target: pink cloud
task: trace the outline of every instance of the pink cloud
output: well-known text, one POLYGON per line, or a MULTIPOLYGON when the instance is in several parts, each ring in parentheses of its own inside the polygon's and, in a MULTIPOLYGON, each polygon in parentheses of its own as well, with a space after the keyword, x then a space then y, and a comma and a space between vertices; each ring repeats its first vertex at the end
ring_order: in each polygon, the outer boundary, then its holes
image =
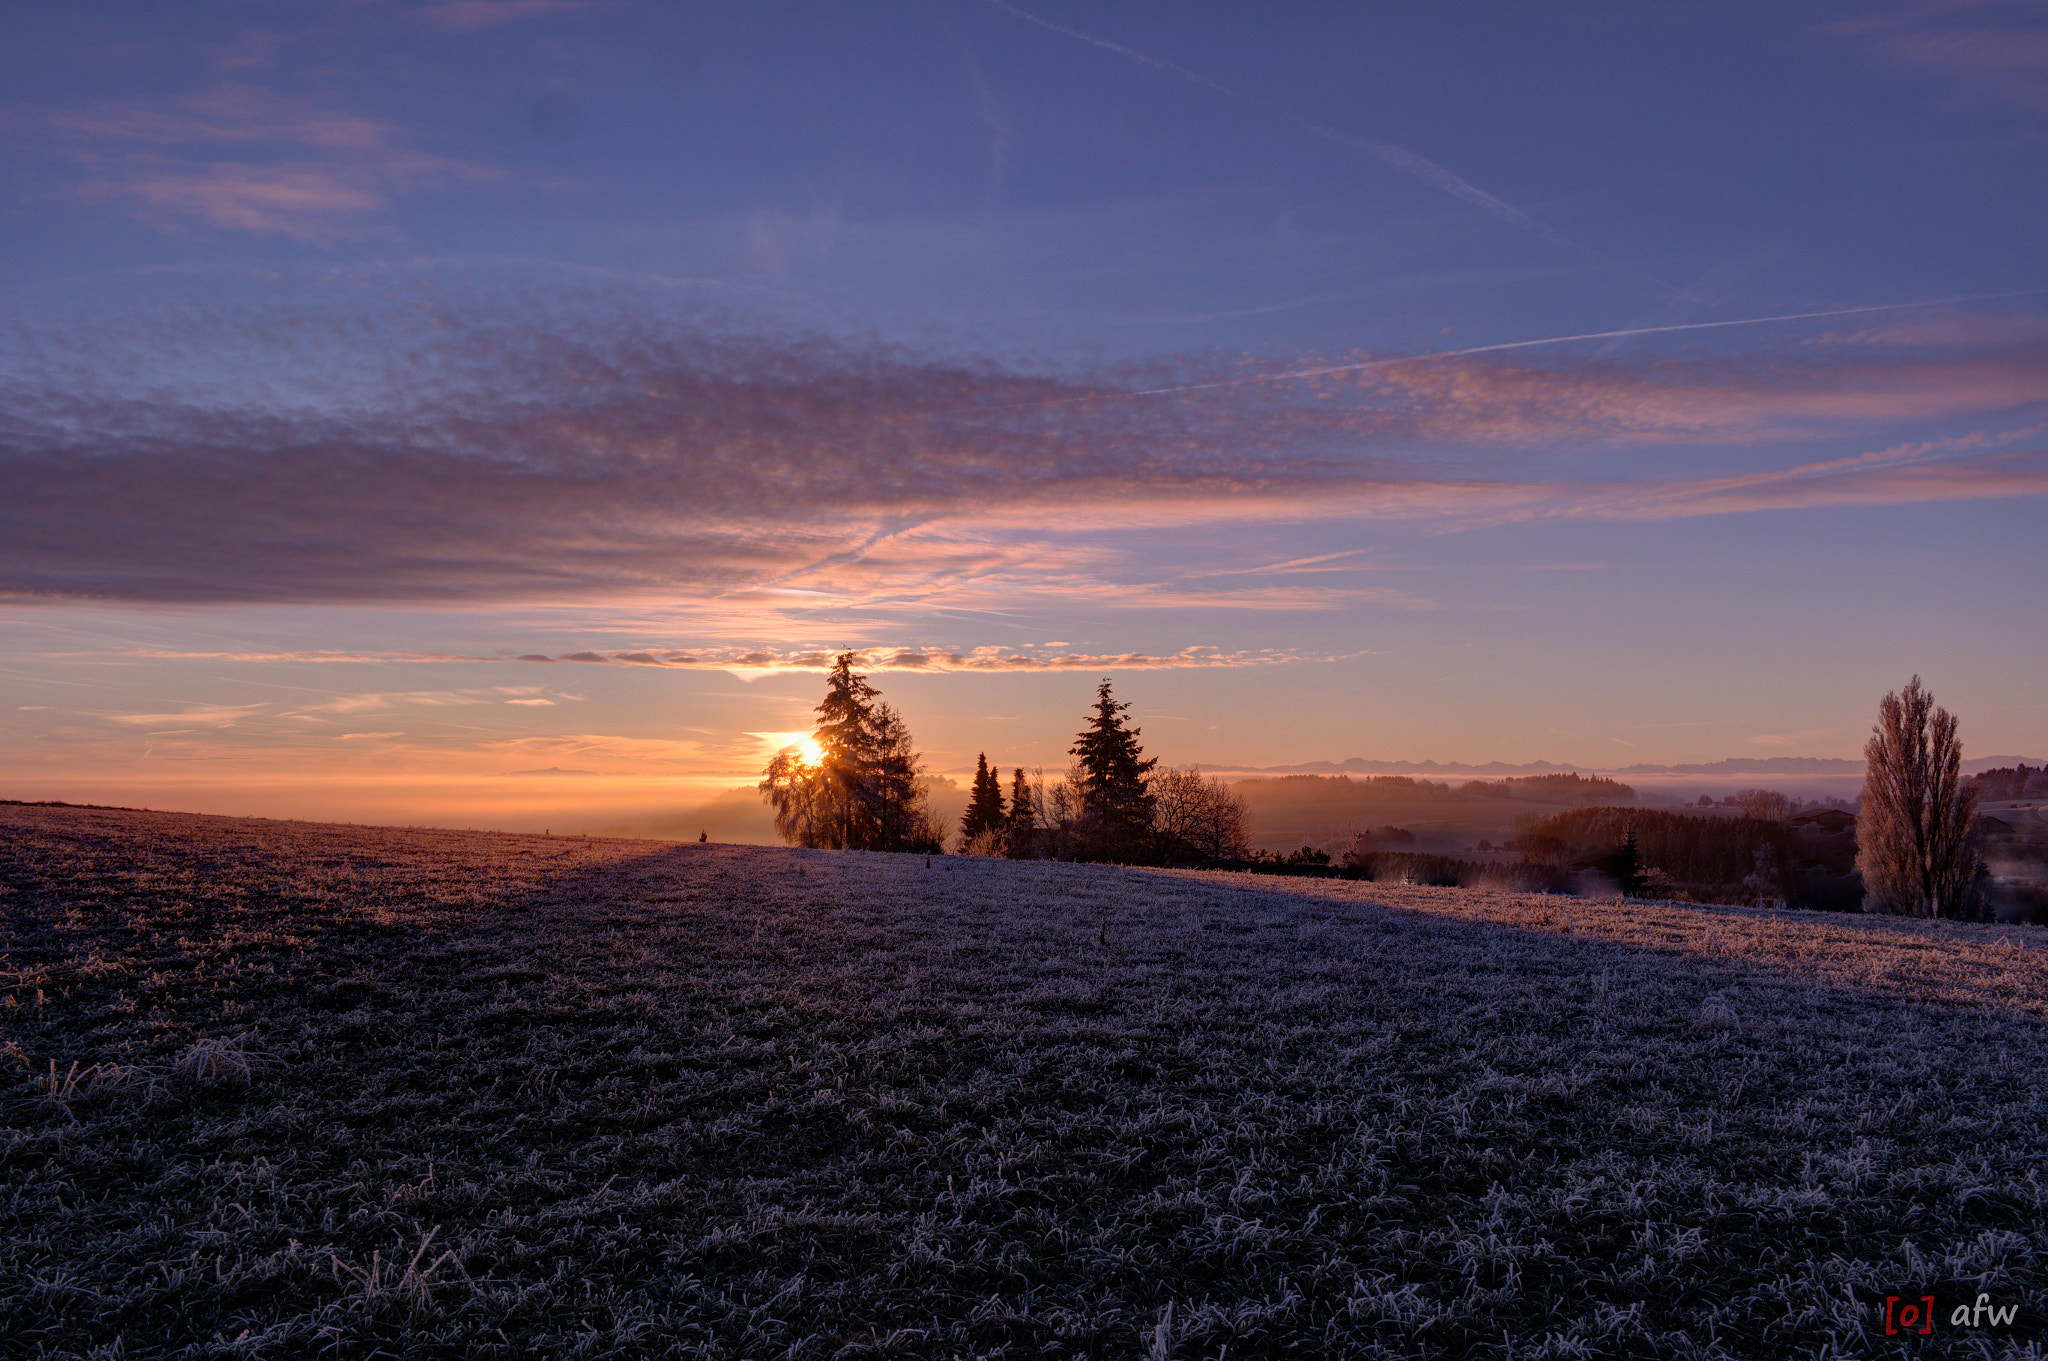
POLYGON ((174 99, 112 101, 51 116, 49 124, 88 175, 77 191, 89 201, 126 202, 142 219, 164 227, 186 222, 320 243, 358 235, 399 195, 503 178, 498 170, 408 149, 394 126, 374 119, 329 110, 248 84, 225 84, 174 99))
POLYGON ((1569 360, 1540 366, 1515 366, 1474 358, 1400 366, 1361 373, 1355 386, 1372 416, 1385 421, 1396 413, 1416 432, 1436 439, 1533 442, 1573 439, 1772 441, 1805 439, 1836 433, 1842 423, 1929 420, 2048 402, 2048 343, 2037 340, 1992 354, 1837 363, 1712 360, 1641 362, 1569 360))
MULTIPOLYGON (((1431 601, 1320 570, 1320 579, 1207 577, 1199 559, 1179 577, 1133 561, 1131 535, 1233 524, 1430 519, 1450 527, 1556 517, 1640 519, 2039 495, 2048 485, 2041 451, 2000 452, 2028 433, 2014 413, 2048 399, 2048 367, 2029 345, 1900 359, 1860 347, 1749 361, 1561 360, 1536 368, 1463 359, 1405 364, 1323 396, 1291 384, 1246 384, 1189 396, 1117 397, 1153 375, 1110 372, 1060 381, 824 339, 750 333, 727 322, 648 328, 612 321, 600 335, 470 322, 437 309, 427 333, 380 349, 405 382, 363 384, 376 398, 346 411, 282 410, 79 386, 90 364, 0 386, 10 453, 0 470, 0 593, 166 600, 683 599, 738 632, 748 617, 795 619, 820 610, 1004 609, 1051 598, 1115 609, 1321 610, 1361 604, 1427 610, 1431 601), (1530 476, 1524 447, 1533 441, 1613 448, 1833 440, 1906 417, 1976 422, 1975 431, 1736 474, 1599 480, 1530 476)), ((374 193, 345 181, 240 179, 226 173, 200 190, 174 180, 160 190, 185 211, 280 231, 337 217, 325 194, 374 193)), ((290 346, 289 330, 261 334, 269 356, 290 346)))
POLYGON ((1917 348, 1956 349, 1983 346, 1992 347, 2048 344, 2048 318, 2033 315, 1957 313, 1930 317, 1891 321, 1882 325, 1841 332, 1825 332, 1804 343, 1813 346, 1854 344, 1917 348))
POLYGON ((2048 494, 2048 450, 2034 450, 1805 477, 1798 468, 1777 474, 1677 483, 1633 495, 1623 489, 1611 489, 1604 501, 1589 503, 1588 513, 1610 518, 1652 519, 1776 510, 1802 510, 2014 498, 2048 494))
POLYGON ((1961 79, 1966 85, 2031 108, 2048 107, 2048 31, 2021 32, 1987 30, 1963 33, 1915 33, 1894 35, 1885 42, 1886 49, 1900 60, 1961 79))
POLYGON ((122 167, 126 174, 87 182, 79 191, 89 199, 124 197, 135 202, 144 216, 157 221, 191 217, 211 226, 280 235, 317 244, 363 233, 357 220, 388 205, 389 195, 371 178, 329 165, 299 163, 263 165, 229 162, 192 166, 138 159, 122 167))
MULTIPOLYGON (((1238 668, 1334 658, 1336 654, 1284 649, 1228 650, 1199 645, 1164 654, 1094 654, 1053 651, 1060 643, 1036 648, 977 647, 969 649, 888 645, 857 647, 776 648, 723 646, 500 656, 407 652, 365 653, 309 652, 233 653, 155 649, 125 649, 100 653, 67 652, 42 654, 56 659, 123 658, 297 664, 306 663, 573 664, 695 670, 829 672, 841 651, 853 650, 862 669, 876 671, 1009 672, 1132 669, 1238 668)), ((487 702, 472 692, 424 692, 404 695, 356 695, 308 708, 349 713, 388 708, 399 702, 434 705, 487 702)), ((232 722, 259 706, 244 706, 194 718, 194 714, 134 716, 115 721, 141 723, 175 718, 181 721, 232 722)), ((501 700, 512 705, 554 705, 556 701, 538 695, 501 700)))
POLYGON ((139 141, 165 145, 204 143, 278 144, 346 151, 379 151, 394 145, 398 129, 377 120, 329 111, 248 84, 226 84, 168 100, 112 100, 81 110, 53 114, 49 122, 63 132, 93 139, 139 141))
POLYGON ((1962 0, 1958 3, 1939 3, 1913 6, 1830 25, 1829 31, 1869 39, 1892 60, 1954 79, 1966 89, 2031 109, 2048 109, 2048 32, 2039 5, 1962 0))

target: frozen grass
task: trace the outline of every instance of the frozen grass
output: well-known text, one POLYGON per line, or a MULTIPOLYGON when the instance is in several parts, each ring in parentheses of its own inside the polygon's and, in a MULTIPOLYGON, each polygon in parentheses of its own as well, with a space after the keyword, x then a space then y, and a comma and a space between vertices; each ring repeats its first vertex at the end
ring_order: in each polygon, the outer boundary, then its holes
MULTIPOLYGON (((2042 1310, 2048 931, 1348 883, 995 861, 330 827, 70 809, 0 808, 0 1352, 20 1356, 1147 1356, 1688 1357, 1888 1354, 1872 1299, 1907 1286, 1964 1285, 2042 1310)), ((2009 1341, 1955 1342, 1943 1355, 1999 1354, 2009 1341)))

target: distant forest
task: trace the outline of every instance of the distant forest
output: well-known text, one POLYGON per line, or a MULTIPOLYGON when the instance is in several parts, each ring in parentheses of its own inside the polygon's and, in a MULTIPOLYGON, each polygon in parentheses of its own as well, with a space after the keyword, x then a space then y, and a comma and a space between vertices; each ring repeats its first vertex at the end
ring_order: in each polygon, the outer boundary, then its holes
POLYGON ((1345 803, 1360 799, 1398 796, 1413 800, 1454 802, 1482 799, 1526 798, 1550 803, 1633 804, 1638 796, 1633 787, 1612 779, 1569 773, 1468 781, 1455 787, 1445 782, 1403 776, 1291 775, 1241 781, 1236 787, 1241 793, 1260 802, 1302 802, 1345 803))
POLYGON ((1979 803, 1994 801, 2000 802, 2033 799, 2048 800, 2048 768, 2021 766, 1990 769, 1970 778, 1979 803))

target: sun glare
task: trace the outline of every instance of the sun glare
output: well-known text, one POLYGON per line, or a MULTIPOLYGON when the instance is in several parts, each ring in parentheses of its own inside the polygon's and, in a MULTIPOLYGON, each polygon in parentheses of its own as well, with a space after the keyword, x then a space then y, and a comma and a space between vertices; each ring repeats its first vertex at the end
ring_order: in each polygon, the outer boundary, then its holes
POLYGON ((815 737, 806 736, 796 744, 801 761, 806 765, 815 766, 822 764, 823 752, 815 737))

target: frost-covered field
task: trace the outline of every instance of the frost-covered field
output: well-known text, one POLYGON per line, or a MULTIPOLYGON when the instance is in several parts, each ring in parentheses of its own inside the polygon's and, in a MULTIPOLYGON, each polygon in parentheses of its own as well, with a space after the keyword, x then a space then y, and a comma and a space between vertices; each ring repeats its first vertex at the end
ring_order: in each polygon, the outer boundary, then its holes
MULTIPOLYGON (((1096 867, 340 827, 86 810, 2 807, 0 843, 0 1351, 10 1355, 861 1356, 1762 1356, 1891 1354, 1876 1299, 1950 1285, 2044 1307, 2048 932, 1096 867)), ((2012 1340, 1943 1331, 1941 1355, 2001 1354, 2012 1340)))

